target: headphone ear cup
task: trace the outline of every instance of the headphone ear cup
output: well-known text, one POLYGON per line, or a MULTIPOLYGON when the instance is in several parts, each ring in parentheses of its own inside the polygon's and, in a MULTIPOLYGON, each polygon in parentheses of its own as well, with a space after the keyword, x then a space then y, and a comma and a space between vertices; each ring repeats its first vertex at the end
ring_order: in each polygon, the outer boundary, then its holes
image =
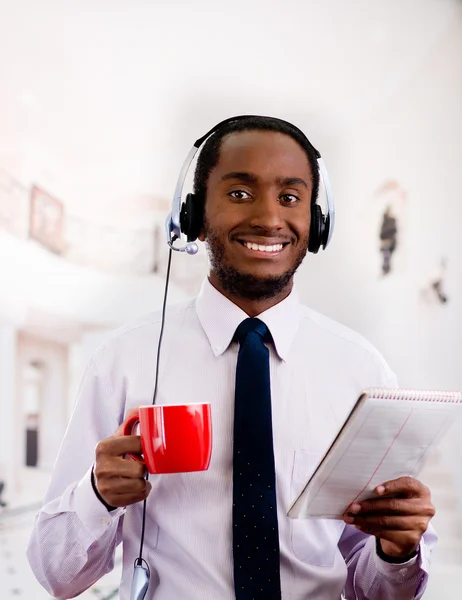
POLYGON ((201 200, 190 192, 186 197, 181 209, 180 216, 180 230, 187 238, 187 242, 194 242, 198 237, 202 228, 203 220, 203 212, 201 200))
POLYGON ((318 204, 313 204, 311 211, 311 218, 308 248, 309 252, 316 253, 318 252, 321 245, 324 241, 325 235, 325 222, 323 214, 321 208, 318 204))
POLYGON ((327 214, 327 216, 323 217, 323 223, 322 244, 324 250, 326 246, 327 246, 329 238, 330 226, 330 214, 327 214))

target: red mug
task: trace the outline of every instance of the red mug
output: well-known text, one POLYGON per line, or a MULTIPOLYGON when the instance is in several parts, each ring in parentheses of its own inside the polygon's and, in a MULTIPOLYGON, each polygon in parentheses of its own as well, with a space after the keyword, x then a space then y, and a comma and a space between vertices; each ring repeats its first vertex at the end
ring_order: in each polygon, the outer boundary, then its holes
POLYGON ((145 463, 149 473, 154 474, 176 473, 207 470, 210 463, 212 447, 211 409, 210 403, 198 403, 181 405, 156 405, 142 406, 137 408, 138 413, 129 418, 124 424, 123 435, 131 435, 136 433, 136 428, 139 422, 142 452, 142 456, 130 454, 131 458, 145 463))

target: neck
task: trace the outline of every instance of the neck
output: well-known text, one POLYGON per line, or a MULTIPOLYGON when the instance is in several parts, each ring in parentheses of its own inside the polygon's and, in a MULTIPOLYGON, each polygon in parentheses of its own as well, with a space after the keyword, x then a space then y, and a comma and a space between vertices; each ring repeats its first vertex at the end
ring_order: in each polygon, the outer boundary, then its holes
POLYGON ((269 298, 259 299, 258 300, 245 298, 231 293, 225 289, 216 275, 212 271, 209 275, 209 281, 217 290, 247 314, 251 318, 255 317, 284 300, 292 291, 293 283, 293 279, 291 279, 287 286, 277 294, 269 298))

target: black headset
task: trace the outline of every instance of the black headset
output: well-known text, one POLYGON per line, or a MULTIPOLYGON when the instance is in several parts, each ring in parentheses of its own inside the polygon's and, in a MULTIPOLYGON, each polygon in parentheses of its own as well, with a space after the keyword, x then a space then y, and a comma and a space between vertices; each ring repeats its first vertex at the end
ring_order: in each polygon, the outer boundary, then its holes
MULTIPOLYGON (((167 219, 166 224, 167 242, 172 250, 194 254, 199 250, 196 242, 203 225, 205 199, 199 198, 194 193, 188 193, 183 204, 181 199, 184 182, 190 165, 195 155, 199 149, 208 138, 228 123, 258 117, 254 115, 242 115, 226 119, 217 124, 203 136, 196 141, 185 160, 178 179, 172 204, 172 210, 167 219), (181 238, 181 234, 186 235, 187 242, 184 246, 178 247, 174 246, 174 242, 181 238)), ((334 226, 335 214, 333 197, 326 168, 319 152, 310 142, 303 132, 292 124, 281 119, 271 118, 290 127, 301 135, 316 156, 321 181, 325 191, 327 214, 325 215, 317 202, 312 204, 311 211, 311 219, 308 250, 313 253, 317 253, 322 245, 325 250, 331 239, 334 226)))

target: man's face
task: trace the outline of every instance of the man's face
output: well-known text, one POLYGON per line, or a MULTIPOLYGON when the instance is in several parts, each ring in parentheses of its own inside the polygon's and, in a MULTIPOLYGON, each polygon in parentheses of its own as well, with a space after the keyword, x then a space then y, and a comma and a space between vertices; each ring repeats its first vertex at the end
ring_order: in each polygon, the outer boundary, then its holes
POLYGON ((312 175, 306 154, 296 141, 289 136, 278 132, 256 130, 234 133, 224 139, 221 146, 218 164, 210 173, 207 189, 204 230, 200 238, 207 240, 212 269, 211 276, 218 279, 223 288, 241 297, 252 299, 270 298, 287 287, 307 251, 311 211, 312 175))

